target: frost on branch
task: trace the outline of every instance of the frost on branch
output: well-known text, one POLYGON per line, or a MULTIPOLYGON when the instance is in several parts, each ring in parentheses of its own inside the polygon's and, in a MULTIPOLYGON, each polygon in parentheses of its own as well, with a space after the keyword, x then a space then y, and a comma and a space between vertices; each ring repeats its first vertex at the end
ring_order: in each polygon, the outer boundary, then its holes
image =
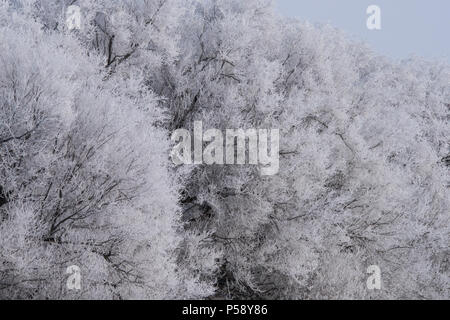
POLYGON ((69 261, 77 261, 87 285, 76 298, 171 298, 216 296, 222 298, 362 298, 445 298, 449 296, 449 144, 450 66, 418 59, 395 63, 350 40, 330 26, 318 27, 277 16, 269 0, 209 0, 91 1, 77 1, 85 17, 81 30, 68 31, 60 14, 64 1, 21 1, 22 6, 2 10, 0 97, 0 214, 1 246, 0 293, 12 297, 74 297, 61 289, 64 283, 62 268, 69 261), (204 128, 280 128, 280 171, 275 176, 262 176, 253 165, 170 167, 168 136, 177 128, 192 130, 194 121, 202 121, 204 128), (365 287, 368 265, 378 265, 382 272, 382 291, 370 291, 365 287), (11 18, 8 10, 18 11, 11 18))

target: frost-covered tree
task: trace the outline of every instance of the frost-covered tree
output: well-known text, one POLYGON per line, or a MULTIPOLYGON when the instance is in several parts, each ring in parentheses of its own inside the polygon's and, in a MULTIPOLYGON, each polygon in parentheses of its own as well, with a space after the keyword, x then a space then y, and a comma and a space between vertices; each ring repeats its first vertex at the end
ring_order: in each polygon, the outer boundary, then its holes
POLYGON ((168 138, 164 131, 153 126, 157 118, 155 97, 147 90, 143 90, 139 75, 114 84, 103 80, 106 75, 99 58, 87 56, 74 38, 47 31, 39 25, 11 12, 11 7, 3 6, 1 11, 0 140, 0 183, 2 195, 0 210, 0 296, 4 298, 89 298, 102 299, 199 297, 211 293, 211 288, 176 266, 176 248, 181 239, 177 231, 179 224, 176 188, 167 169, 168 138), (81 291, 69 291, 66 287, 66 267, 77 264, 81 271, 81 291))
POLYGON ((280 128, 282 132, 280 173, 272 177, 262 177, 254 166, 198 166, 186 177, 184 199, 189 229, 212 232, 211 239, 223 252, 221 274, 218 275, 220 294, 228 297, 331 298, 423 297, 432 298, 448 296, 448 217, 449 200, 447 188, 448 170, 441 161, 449 152, 448 133, 449 67, 416 62, 396 65, 349 41, 337 31, 329 27, 319 28, 277 18, 266 1, 194 1, 181 20, 177 35, 181 35, 179 45, 180 56, 174 65, 161 74, 162 82, 153 80, 154 90, 168 97, 166 106, 172 119, 171 128, 192 128, 193 120, 202 120, 206 128, 280 128), (384 292, 373 294, 365 288, 366 267, 373 264, 379 264, 384 274, 384 292))
MULTIPOLYGON (((25 277, 30 270, 55 270, 44 265, 82 253, 80 264, 96 264, 88 281, 94 287, 79 297, 174 297, 199 297, 304 299, 313 298, 445 298, 449 296, 449 153, 450 66, 416 60, 394 63, 347 39, 342 33, 328 26, 319 27, 277 16, 270 0, 180 0, 95 1, 81 0, 69 3, 79 5, 83 14, 81 30, 67 30, 64 13, 69 1, 14 1, 15 10, 36 21, 33 33, 46 40, 34 43, 26 30, 13 42, 22 26, 8 27, 14 18, 3 16, 5 73, 1 88, 5 116, 0 131, 0 139, 7 148, 1 148, 0 212, 6 217, 2 222, 2 256, 21 260, 1 273, 12 292, 38 292, 44 296, 57 296, 46 293, 39 281, 49 281, 46 273, 25 277), (280 128, 280 170, 275 176, 263 176, 254 165, 173 167, 167 172, 170 160, 166 139, 177 128, 192 129, 195 120, 202 120, 204 128, 280 128), (382 270, 382 291, 371 291, 366 289, 366 268, 377 264, 382 270), (25 88, 36 83, 37 92, 43 92, 35 103, 25 88), (112 263, 104 257, 110 246, 114 247, 112 263), (182 210, 183 226, 177 224, 176 210, 182 210), (25 256, 12 254, 26 243, 25 256), (24 101, 19 109, 13 98, 17 95, 24 101), (106 273, 108 277, 102 285, 96 284, 106 273), (169 184, 172 174, 180 185, 169 184), (43 247, 30 233, 47 243, 43 247)), ((61 279, 54 279, 53 288, 61 285, 61 279)))
POLYGON ((448 296, 448 249, 446 243, 449 237, 448 220, 449 199, 447 189, 448 171, 441 160, 448 151, 448 131, 449 67, 440 65, 428 65, 419 61, 395 65, 343 39, 332 29, 311 30, 308 25, 300 27, 293 24, 283 31, 285 47, 285 75, 280 88, 285 95, 285 117, 281 123, 288 124, 285 147, 290 152, 284 156, 281 167, 288 168, 286 181, 292 182, 289 188, 295 193, 289 208, 282 213, 297 217, 286 227, 293 233, 302 230, 303 240, 314 243, 318 264, 308 283, 307 296, 341 298, 381 297, 396 298, 436 298, 448 296), (384 272, 383 291, 373 295, 364 287, 365 269, 372 264, 378 264, 384 272))

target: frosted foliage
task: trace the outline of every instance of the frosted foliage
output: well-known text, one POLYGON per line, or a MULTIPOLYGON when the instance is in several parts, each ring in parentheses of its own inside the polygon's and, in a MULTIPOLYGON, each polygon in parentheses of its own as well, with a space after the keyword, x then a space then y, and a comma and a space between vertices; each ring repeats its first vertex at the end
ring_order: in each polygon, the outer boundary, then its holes
POLYGON ((83 15, 81 30, 68 30, 64 18, 65 1, 13 1, 0 8, 0 296, 12 298, 91 298, 102 299, 153 298, 376 299, 449 299, 450 181, 450 65, 413 59, 397 63, 378 55, 328 25, 320 27, 278 16, 270 0, 203 0, 75 1, 83 15), (175 166, 170 162, 170 135, 176 128, 193 129, 194 121, 202 121, 204 129, 280 128, 280 170, 275 176, 263 176, 255 165, 215 165, 175 166), (82 291, 67 291, 65 268, 72 263, 82 269, 82 291), (378 265, 382 273, 382 291, 366 289, 367 266, 378 265))
MULTIPOLYGON (((191 289, 189 296, 202 296, 211 292, 210 286, 188 273, 176 274, 176 248, 183 238, 177 233, 180 223, 177 201, 177 188, 172 182, 167 163, 168 144, 167 133, 151 125, 157 120, 156 114, 139 107, 143 103, 155 103, 151 93, 144 93, 136 81, 128 79, 116 87, 105 81, 97 60, 88 60, 76 40, 44 32, 39 26, 19 20, 10 26, 2 26, 0 34, 2 72, 0 76, 0 183, 2 199, 0 210, 1 224, 0 286, 2 298, 93 298, 98 299, 149 298, 154 299, 177 298, 184 296, 183 287, 197 281, 201 287, 197 290, 191 289), (65 270, 70 265, 78 265, 82 275, 82 291, 67 291, 65 270)), ((152 104, 145 106, 152 109, 152 104)))

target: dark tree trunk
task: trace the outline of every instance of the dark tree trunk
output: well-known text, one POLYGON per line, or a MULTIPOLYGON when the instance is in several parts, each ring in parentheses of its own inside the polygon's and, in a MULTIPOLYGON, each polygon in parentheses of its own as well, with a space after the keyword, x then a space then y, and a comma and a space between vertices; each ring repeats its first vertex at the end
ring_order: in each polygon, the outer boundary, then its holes
POLYGON ((8 201, 7 197, 6 196, 4 193, 2 186, 0 186, 0 207, 7 203, 8 201))

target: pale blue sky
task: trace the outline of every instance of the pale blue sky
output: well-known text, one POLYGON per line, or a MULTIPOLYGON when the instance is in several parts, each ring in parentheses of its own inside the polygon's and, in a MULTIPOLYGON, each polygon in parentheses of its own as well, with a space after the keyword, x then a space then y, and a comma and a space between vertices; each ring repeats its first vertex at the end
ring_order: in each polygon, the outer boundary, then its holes
POLYGON ((450 0, 275 0, 279 11, 285 15, 295 17, 315 23, 327 23, 344 30, 354 38, 363 40, 377 52, 398 59, 407 58, 412 55, 420 56, 430 59, 441 59, 450 63, 450 0), (367 15, 366 10, 369 5, 378 5, 381 10, 381 30, 368 30, 366 26, 367 15))

